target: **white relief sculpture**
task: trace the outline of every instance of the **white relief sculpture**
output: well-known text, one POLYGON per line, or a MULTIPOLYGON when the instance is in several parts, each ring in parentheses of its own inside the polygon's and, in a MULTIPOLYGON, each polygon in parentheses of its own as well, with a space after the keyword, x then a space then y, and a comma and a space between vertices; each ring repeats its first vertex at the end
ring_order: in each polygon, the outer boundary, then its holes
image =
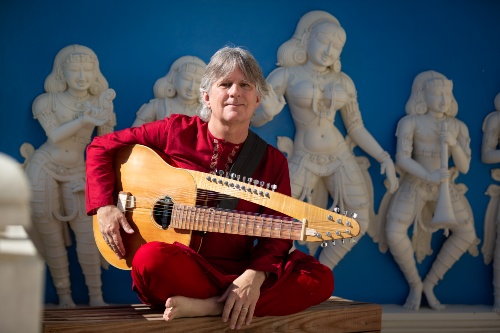
POLYGON ((396 165, 401 176, 400 186, 394 194, 386 193, 379 209, 376 223, 379 227, 379 248, 384 253, 389 249, 409 285, 409 293, 404 305, 406 309, 419 310, 423 293, 426 297, 427 301, 431 309, 442 310, 446 307, 435 297, 434 288, 447 272, 467 250, 474 256, 478 255, 477 245, 479 241, 476 236, 472 210, 465 196, 466 185, 454 183, 459 173, 467 173, 470 165, 471 155, 469 134, 466 125, 455 117, 459 109, 452 91, 452 82, 443 75, 434 71, 426 71, 417 75, 414 80, 410 97, 406 105, 406 115, 398 122, 396 165), (430 241, 433 232, 443 228, 447 237, 423 282, 418 272, 415 257, 419 263, 432 252, 430 241), (412 240, 408 234, 408 229, 413 226, 412 240), (451 157, 455 167, 447 166, 451 157))
MULTIPOLYGON (((486 211, 484 225, 484 236, 483 245, 481 249, 484 259, 484 263, 488 265, 493 261, 493 277, 494 297, 493 312, 500 313, 500 212, 499 213, 500 206, 500 186, 495 184, 491 184, 485 193, 491 197, 486 211)), ((483 163, 490 164, 500 163, 500 151, 499 147, 500 139, 500 93, 495 97, 494 104, 496 110, 487 115, 482 126, 483 134, 481 158, 483 163)), ((500 181, 500 168, 494 168, 491 172, 492 177, 496 182, 500 181)))
MULTIPOLYGON (((278 137, 278 148, 286 153, 288 157, 292 184, 292 195, 296 198, 310 202, 319 206, 325 205, 329 194, 333 200, 333 207, 337 206, 343 211, 355 212, 361 227, 360 237, 367 231, 373 206, 371 180, 367 171, 366 158, 357 158, 351 150, 357 145, 381 164, 381 172, 386 174, 390 190, 394 192, 398 184, 393 161, 367 130, 363 123, 357 100, 357 94, 353 81, 341 70, 340 57, 346 38, 345 32, 335 17, 325 11, 313 11, 304 15, 300 20, 292 38, 280 46, 278 53, 278 67, 267 78, 271 92, 270 96, 263 100, 252 121, 252 126, 260 126, 272 120, 282 109, 287 101, 295 126, 295 140, 283 137, 278 137), (348 135, 344 137, 340 130, 333 124, 337 110, 340 113, 348 135)), ((322 263, 333 269, 355 244, 347 241, 343 246, 328 246, 322 249, 319 259, 322 263)), ((308 245, 310 253, 315 248, 308 245)))
POLYGON ((183 56, 178 59, 172 64, 168 73, 163 77, 157 80, 153 88, 155 98, 141 107, 137 113, 137 116, 132 126, 136 127, 146 123, 165 118, 173 114, 183 114, 191 116, 195 115, 200 105, 199 96, 199 91, 201 80, 206 64, 200 59, 194 56, 183 56))
POLYGON ((30 143, 24 143, 21 148, 21 153, 26 159, 24 164, 31 186, 32 196, 31 201, 32 219, 35 227, 33 237, 38 240, 38 247, 47 264, 59 298, 59 307, 74 307, 69 276, 69 265, 66 247, 71 244, 69 226, 74 233, 78 260, 84 275, 89 294, 89 304, 93 306, 105 305, 102 295, 101 268, 101 258, 94 240, 91 217, 86 215, 85 206, 85 168, 84 153, 96 126, 98 135, 113 131, 116 121, 112 102, 115 96, 114 90, 108 88, 108 83, 100 71, 97 57, 91 49, 80 45, 70 45, 59 51, 55 58, 52 73, 46 78, 44 87, 46 92, 35 99, 32 106, 33 114, 45 131, 48 139, 36 151, 30 143))

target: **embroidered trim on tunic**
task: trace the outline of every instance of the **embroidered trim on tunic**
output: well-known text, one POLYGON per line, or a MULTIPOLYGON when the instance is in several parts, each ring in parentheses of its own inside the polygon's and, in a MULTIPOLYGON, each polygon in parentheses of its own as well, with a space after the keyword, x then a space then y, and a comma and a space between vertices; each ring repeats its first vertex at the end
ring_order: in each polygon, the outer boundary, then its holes
MULTIPOLYGON (((222 151, 219 150, 219 140, 215 138, 213 140, 214 145, 214 149, 213 154, 211 158, 210 167, 211 173, 216 173, 218 161, 222 154, 222 151)), ((224 172, 228 172, 234 161, 233 159, 240 147, 240 145, 235 145, 227 158, 224 168, 224 172)))

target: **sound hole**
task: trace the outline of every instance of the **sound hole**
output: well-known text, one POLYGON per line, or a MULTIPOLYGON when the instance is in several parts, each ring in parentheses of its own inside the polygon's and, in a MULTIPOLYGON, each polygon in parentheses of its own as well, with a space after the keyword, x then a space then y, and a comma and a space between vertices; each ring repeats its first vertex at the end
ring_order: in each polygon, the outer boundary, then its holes
POLYGON ((155 203, 152 214, 154 221, 160 225, 162 229, 166 229, 169 227, 171 220, 171 213, 174 203, 171 197, 167 196, 158 199, 155 203))

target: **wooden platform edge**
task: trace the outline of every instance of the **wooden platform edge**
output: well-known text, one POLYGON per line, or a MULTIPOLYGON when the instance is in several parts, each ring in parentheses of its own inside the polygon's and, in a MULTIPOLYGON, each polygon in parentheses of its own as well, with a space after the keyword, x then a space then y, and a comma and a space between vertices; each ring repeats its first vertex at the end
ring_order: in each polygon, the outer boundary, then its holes
MULTIPOLYGON (((166 323, 162 318, 162 311, 152 309, 146 305, 135 304, 131 305, 117 305, 102 307, 79 307, 71 309, 63 309, 53 308, 44 310, 42 322, 43 332, 48 333, 79 333, 103 331, 109 333, 140 332, 195 332, 220 332, 233 331, 228 328, 227 323, 223 323, 220 317, 180 318, 166 323)), ((333 297, 329 300, 298 313, 286 316, 255 317, 251 324, 242 328, 240 332, 345 332, 381 332, 382 305, 351 301, 333 297)))

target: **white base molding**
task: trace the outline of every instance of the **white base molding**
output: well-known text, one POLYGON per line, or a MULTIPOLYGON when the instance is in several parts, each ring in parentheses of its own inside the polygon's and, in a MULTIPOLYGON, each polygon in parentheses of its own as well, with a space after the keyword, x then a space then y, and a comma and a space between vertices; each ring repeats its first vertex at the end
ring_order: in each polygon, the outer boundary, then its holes
POLYGON ((441 311, 436 311, 429 308, 422 308, 416 311, 406 309, 400 305, 387 304, 382 306, 382 333, 449 333, 469 332, 472 333, 489 332, 487 333, 500 332, 500 314, 494 313, 491 306, 481 305, 447 305, 445 310, 441 311))

